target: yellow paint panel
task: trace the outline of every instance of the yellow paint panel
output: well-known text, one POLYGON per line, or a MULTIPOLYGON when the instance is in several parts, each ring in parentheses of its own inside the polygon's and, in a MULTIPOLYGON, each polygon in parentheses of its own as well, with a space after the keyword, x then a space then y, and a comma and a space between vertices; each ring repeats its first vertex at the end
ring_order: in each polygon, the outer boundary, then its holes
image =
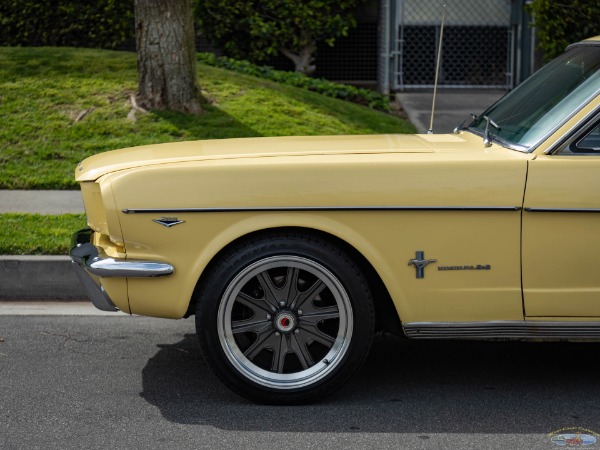
POLYGON ((527 316, 565 317, 570 316, 600 316, 600 278, 598 270, 598 260, 600 253, 600 213, 568 212, 572 208, 591 209, 600 209, 600 156, 569 156, 554 155, 539 157, 530 163, 525 208, 546 208, 564 210, 552 212, 525 212, 523 219, 523 281, 525 308, 527 316))
POLYGON ((208 161, 185 164, 169 164, 121 172, 110 176, 118 210, 144 208, 204 208, 343 206, 513 207, 512 211, 343 211, 185 213, 119 214, 128 258, 160 261, 175 265, 175 275, 157 280, 128 280, 132 313, 165 317, 180 317, 185 313, 196 283, 205 267, 221 249, 237 238, 252 232, 279 227, 301 227, 320 230, 336 236, 351 244, 371 262, 384 281, 404 321, 518 320, 523 318, 520 285, 520 210, 524 187, 527 156, 496 149, 494 155, 472 154, 470 158, 452 153, 434 157, 430 154, 337 155, 208 161), (407 263, 421 249, 428 257, 438 259, 440 265, 492 265, 490 271, 439 271, 433 264, 425 269, 426 278, 417 281, 415 269, 407 263), (163 216, 174 216, 186 222, 168 229, 151 220, 163 216), (494 164, 485 163, 488 158, 496 159, 494 164))

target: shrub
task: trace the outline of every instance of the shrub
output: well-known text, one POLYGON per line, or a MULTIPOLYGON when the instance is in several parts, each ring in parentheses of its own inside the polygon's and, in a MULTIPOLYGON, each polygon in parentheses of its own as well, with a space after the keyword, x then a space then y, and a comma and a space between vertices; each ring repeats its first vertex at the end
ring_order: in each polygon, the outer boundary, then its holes
POLYGON ((568 44, 600 34, 600 2, 596 0, 573 0, 569 2, 557 2, 553 0, 535 0, 528 8, 533 17, 538 39, 538 46, 544 53, 544 59, 549 60, 563 53, 568 44))
POLYGON ((354 15, 356 7, 365 0, 197 0, 197 22, 202 32, 211 42, 224 50, 227 55, 236 58, 246 58, 255 63, 259 63, 279 53, 293 61, 296 71, 309 75, 316 71, 315 60, 317 44, 322 43, 332 46, 338 37, 347 36, 348 30, 356 26, 354 15))
POLYGON ((243 60, 238 60, 226 57, 218 57, 211 53, 198 53, 198 60, 203 63, 212 66, 223 68, 237 72, 307 89, 330 97, 342 99, 367 106, 373 109, 384 111, 389 111, 390 108, 389 99, 385 96, 371 90, 332 82, 324 79, 312 78, 297 72, 289 72, 276 70, 268 66, 259 66, 243 60))
POLYGON ((0 46, 65 46, 115 49, 134 36, 133 1, 128 0, 58 0, 40 1, 36 0, 1 0, 0 5, 0 46))

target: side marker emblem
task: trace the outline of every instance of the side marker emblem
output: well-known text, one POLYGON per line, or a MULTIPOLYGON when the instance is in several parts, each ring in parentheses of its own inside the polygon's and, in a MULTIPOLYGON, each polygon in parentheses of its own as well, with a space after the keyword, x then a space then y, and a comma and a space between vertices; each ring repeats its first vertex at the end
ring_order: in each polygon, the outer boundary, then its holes
POLYGON ((424 278, 424 269, 428 264, 433 263, 438 261, 435 259, 424 259, 424 251, 416 251, 416 258, 409 260, 408 265, 413 265, 416 269, 416 278, 419 279, 424 278))
POLYGON ((183 220, 179 220, 178 218, 174 217, 162 217, 159 219, 154 219, 153 222, 155 222, 168 228, 186 222, 183 220))

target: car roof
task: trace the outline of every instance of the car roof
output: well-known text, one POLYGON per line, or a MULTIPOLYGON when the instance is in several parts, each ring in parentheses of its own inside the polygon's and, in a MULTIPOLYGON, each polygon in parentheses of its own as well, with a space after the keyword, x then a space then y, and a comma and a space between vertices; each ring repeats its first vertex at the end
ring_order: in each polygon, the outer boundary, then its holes
POLYGON ((583 46, 594 45, 600 45, 600 34, 599 36, 595 36, 579 42, 571 44, 566 48, 569 49, 576 46, 580 46, 585 45, 583 46))

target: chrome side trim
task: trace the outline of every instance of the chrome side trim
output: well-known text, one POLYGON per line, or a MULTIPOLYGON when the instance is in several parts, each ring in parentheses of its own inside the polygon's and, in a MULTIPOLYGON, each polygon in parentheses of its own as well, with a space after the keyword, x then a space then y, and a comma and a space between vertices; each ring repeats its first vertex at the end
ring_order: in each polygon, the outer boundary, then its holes
POLYGON ((416 322, 403 324, 404 331, 407 337, 414 339, 524 339, 572 340, 581 339, 600 339, 600 322, 559 322, 537 321, 491 321, 489 322, 416 322))
POLYGON ((127 209, 121 210, 125 214, 143 214, 196 213, 249 212, 274 212, 319 211, 517 211, 521 210, 521 206, 284 206, 282 207, 217 207, 195 208, 159 208, 155 209, 151 208, 127 209))
POLYGON ((524 208, 525 211, 530 212, 549 212, 570 213, 600 213, 600 208, 540 208, 534 207, 532 208, 524 208))

